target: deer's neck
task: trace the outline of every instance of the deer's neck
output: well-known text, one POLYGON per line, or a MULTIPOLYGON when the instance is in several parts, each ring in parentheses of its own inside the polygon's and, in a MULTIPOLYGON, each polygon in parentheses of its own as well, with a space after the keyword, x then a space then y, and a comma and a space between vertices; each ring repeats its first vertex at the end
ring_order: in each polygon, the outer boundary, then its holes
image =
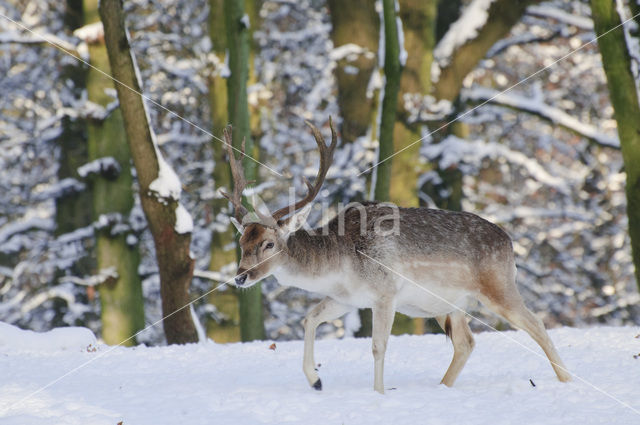
POLYGON ((287 248, 289 260, 287 265, 290 272, 297 272, 303 274, 324 274, 339 266, 340 260, 340 248, 336 236, 332 234, 324 235, 318 232, 311 234, 303 229, 291 234, 287 242, 287 248))
POLYGON ((330 296, 340 290, 346 268, 347 262, 336 235, 312 235, 302 230, 291 234, 287 242, 287 259, 273 274, 281 285, 291 286, 330 296))
POLYGON ((346 262, 341 254, 341 248, 335 235, 312 235, 302 229, 289 236, 286 251, 287 259, 273 274, 281 284, 323 293, 330 288, 325 283, 333 279, 333 275, 340 274, 344 270, 346 262))

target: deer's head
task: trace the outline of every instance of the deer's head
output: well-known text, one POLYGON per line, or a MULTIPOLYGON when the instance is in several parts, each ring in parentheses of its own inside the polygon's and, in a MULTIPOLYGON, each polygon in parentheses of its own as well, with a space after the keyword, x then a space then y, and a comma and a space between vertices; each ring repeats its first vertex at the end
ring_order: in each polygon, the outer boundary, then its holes
POLYGON ((231 220, 242 235, 239 241, 242 254, 235 280, 236 285, 248 287, 270 274, 287 259, 287 240, 289 236, 303 225, 310 211, 310 203, 314 200, 321 188, 333 158, 333 153, 337 144, 337 136, 330 118, 329 122, 332 135, 331 145, 327 146, 318 129, 312 124, 307 122, 314 136, 320 152, 320 164, 318 172, 313 184, 304 178, 308 190, 306 196, 300 200, 277 210, 271 214, 265 214, 255 207, 253 212, 249 212, 242 203, 242 192, 248 183, 245 178, 242 163, 244 152, 244 140, 242 144, 240 158, 236 160, 232 146, 231 133, 228 126, 223 133, 229 157, 234 185, 233 195, 223 194, 234 205, 234 218, 231 220))

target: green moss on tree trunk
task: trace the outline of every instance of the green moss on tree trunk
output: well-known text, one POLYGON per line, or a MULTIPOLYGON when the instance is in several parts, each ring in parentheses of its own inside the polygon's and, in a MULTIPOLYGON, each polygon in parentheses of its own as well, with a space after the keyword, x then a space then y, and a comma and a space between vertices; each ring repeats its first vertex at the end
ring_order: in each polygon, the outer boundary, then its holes
MULTIPOLYGON (((212 42, 213 52, 217 58, 218 67, 212 71, 209 77, 209 100, 212 124, 212 132, 217 138, 211 140, 215 165, 213 172, 213 182, 217 190, 223 188, 229 191, 232 186, 231 175, 225 148, 221 141, 223 128, 228 124, 228 103, 227 82, 222 72, 227 49, 227 39, 223 0, 209 0, 209 35, 212 42)), ((231 288, 224 288, 214 292, 208 296, 208 302, 216 307, 222 316, 220 320, 209 320, 207 324, 207 335, 217 342, 232 342, 240 340, 239 314, 238 298, 235 290, 231 288)), ((214 230, 212 233, 209 268, 213 271, 220 271, 223 267, 236 262, 235 237, 235 229, 230 225, 224 230, 214 230)), ((218 193, 211 204, 213 217, 223 214, 229 215, 228 201, 218 193)))
POLYGON ((611 102, 614 108, 614 113, 617 124, 625 170, 627 176, 626 183, 627 210, 632 251, 632 256, 636 274, 636 280, 640 289, 640 108, 635 80, 631 68, 631 61, 624 34, 621 27, 603 35, 608 31, 619 25, 622 21, 616 10, 614 1, 608 0, 591 0, 592 15, 596 33, 599 37, 598 43, 607 80, 611 102))
MULTIPOLYGON (((239 150, 243 139, 246 140, 245 148, 247 154, 254 158, 258 157, 258 146, 254 145, 251 135, 247 91, 247 83, 249 79, 249 67, 250 34, 245 17, 245 2, 241 0, 224 0, 224 12, 225 16, 230 75, 227 80, 228 100, 228 116, 233 128, 233 143, 239 150)), ((240 332, 243 342, 265 338, 262 308, 262 297, 261 284, 257 283, 250 288, 239 292, 240 326, 240 332)), ((245 157, 243 161, 243 165, 247 181, 258 180, 257 163, 245 157)))
POLYGON ((327 0, 332 24, 331 37, 335 48, 349 44, 354 44, 367 50, 367 52, 359 54, 354 58, 352 54, 339 60, 335 70, 336 81, 338 88, 337 99, 342 119, 340 131, 343 143, 349 143, 366 134, 370 126, 375 100, 372 96, 367 97, 367 90, 373 72, 377 72, 377 56, 380 26, 379 16, 375 9, 375 0, 352 0, 346 6, 343 0, 327 0))
MULTIPOLYGON (((65 117, 62 121, 62 134, 56 140, 60 148, 60 155, 57 174, 58 179, 73 178, 80 180, 77 170, 80 166, 86 163, 88 159, 87 147, 85 134, 86 130, 86 124, 84 120, 65 117)), ((67 233, 90 224, 92 220, 92 210, 86 207, 91 204, 91 194, 88 189, 82 192, 56 198, 56 236, 67 233)), ((78 62, 66 65, 62 69, 62 77, 65 81, 69 80, 73 83, 74 95, 79 97, 86 86, 87 70, 78 62)), ((67 0, 65 4, 64 20, 66 28, 70 33, 81 26, 83 13, 82 0, 67 0)), ((85 274, 89 271, 85 270, 85 274)))
MULTIPOLYGON (((102 337, 107 344, 118 344, 125 340, 125 345, 135 345, 135 339, 128 339, 144 327, 144 317, 142 287, 138 274, 139 256, 137 246, 128 246, 125 234, 112 235, 110 226, 96 231, 96 256, 98 272, 107 269, 115 269, 118 278, 108 280, 98 287, 101 305, 102 337)), ((98 220, 101 214, 119 213, 126 220, 133 206, 133 182, 130 166, 130 157, 120 109, 116 109, 103 121, 89 121, 87 125, 88 151, 89 161, 105 157, 115 158, 120 167, 120 172, 99 174, 91 178, 92 187, 94 220, 98 220)), ((88 72, 86 84, 89 100, 104 107, 113 100, 104 90, 113 87, 113 81, 91 67, 88 72)), ((103 41, 97 41, 89 46, 90 64, 109 73, 109 63, 106 48, 103 41)), ((84 0, 84 10, 88 17, 83 24, 87 25, 97 21, 97 0, 84 0)))
POLYGON ((383 0, 384 37, 385 43, 384 73, 385 81, 380 124, 380 137, 378 159, 379 164, 376 169, 376 183, 374 191, 374 200, 388 201, 390 197, 391 172, 393 148, 393 131, 397 113, 397 106, 402 68, 399 58, 400 50, 396 18, 395 0, 383 0))
POLYGON ((409 123, 409 114, 404 105, 404 96, 414 96, 421 97, 427 95, 431 89, 430 73, 435 40, 436 0, 401 0, 399 14, 403 26, 404 38, 404 48, 407 53, 407 61, 402 73, 398 98, 398 116, 394 128, 394 141, 395 151, 399 153, 393 158, 390 200, 404 207, 415 207, 419 205, 417 182, 418 176, 426 170, 427 166, 420 158, 420 151, 421 143, 414 143, 422 137, 423 124, 417 123, 409 123))

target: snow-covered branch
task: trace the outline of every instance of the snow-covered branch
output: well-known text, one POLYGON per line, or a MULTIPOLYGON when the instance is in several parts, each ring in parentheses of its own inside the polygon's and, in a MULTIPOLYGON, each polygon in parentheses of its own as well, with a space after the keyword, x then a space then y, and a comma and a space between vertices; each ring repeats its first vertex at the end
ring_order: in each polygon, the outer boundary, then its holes
POLYGON ((213 271, 205 270, 194 270, 193 276, 196 277, 205 279, 210 280, 216 282, 224 282, 229 278, 222 274, 223 273, 213 271))
POLYGON ((80 177, 86 178, 92 175, 100 175, 110 179, 115 179, 120 175, 121 167, 115 158, 111 157, 102 157, 94 160, 79 167, 78 167, 77 171, 80 177))
POLYGON ((54 220, 47 218, 32 217, 23 220, 11 222, 1 227, 0 228, 0 244, 4 244, 8 239, 17 234, 32 230, 40 230, 51 231, 56 228, 54 220))
POLYGON ((550 174, 538 161, 498 143, 486 142, 482 140, 465 140, 451 134, 439 143, 428 145, 422 148, 421 152, 425 157, 438 162, 440 169, 447 169, 453 165, 462 163, 473 164, 484 158, 504 158, 508 161, 519 165, 525 168, 531 177, 563 194, 570 194, 570 188, 568 179, 550 174))
POLYGON ((24 35, 24 34, 18 32, 12 31, 10 32, 4 32, 0 33, 0 43, 6 43, 29 44, 33 45, 48 44, 53 44, 71 53, 78 55, 77 46, 53 34, 24 35))
POLYGON ((536 43, 544 43, 552 40, 562 34, 561 29, 555 29, 548 32, 550 33, 544 35, 540 35, 532 33, 526 33, 502 39, 496 42, 487 52, 486 57, 490 58, 499 54, 512 46, 536 43))
POLYGON ((489 9, 491 5, 495 0, 474 0, 466 7, 458 20, 454 22, 435 48, 433 53, 434 59, 439 66, 443 67, 450 64, 455 51, 468 42, 478 37, 479 32, 487 23, 489 19, 489 9))
POLYGON ((550 121, 589 139, 595 143, 602 146, 616 149, 620 149, 619 140, 614 136, 610 136, 599 131, 594 126, 583 123, 560 109, 546 104, 540 99, 536 97, 532 98, 511 91, 503 93, 496 90, 483 87, 476 87, 469 89, 462 90, 462 97, 464 100, 478 103, 487 101, 496 104, 531 113, 550 121))
POLYGON ((568 13, 560 9, 547 5, 532 5, 527 8, 526 14, 546 18, 550 18, 565 24, 571 25, 583 30, 589 31, 593 31, 593 22, 590 18, 568 13))
POLYGON ((100 285, 110 281, 117 281, 119 276, 115 267, 110 267, 106 269, 101 269, 97 275, 87 276, 81 278, 74 276, 64 276, 60 278, 60 283, 68 282, 77 285, 91 287, 100 285))
POLYGON ((76 193, 84 191, 86 187, 84 183, 80 182, 74 178, 68 177, 70 178, 65 178, 41 191, 33 194, 33 199, 36 201, 43 201, 49 199, 56 199, 76 194, 76 193))
POLYGON ((436 99, 442 99, 453 100, 457 95, 464 79, 497 41, 503 38, 520 19, 530 1, 494 0, 473 0, 463 11, 459 19, 451 25, 447 32, 434 49, 434 59, 431 71, 431 78, 434 84, 433 89, 436 99))

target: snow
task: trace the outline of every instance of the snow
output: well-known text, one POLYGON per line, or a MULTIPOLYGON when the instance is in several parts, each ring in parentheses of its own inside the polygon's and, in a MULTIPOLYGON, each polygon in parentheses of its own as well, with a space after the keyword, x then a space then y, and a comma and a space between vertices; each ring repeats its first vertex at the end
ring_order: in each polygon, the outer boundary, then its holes
POLYGON ((219 73, 220 77, 224 78, 228 78, 231 76, 231 72, 229 66, 229 52, 227 48, 225 51, 225 56, 223 64, 222 64, 215 69, 219 69, 219 73))
POLYGON ((53 220, 49 218, 33 217, 28 217, 22 220, 17 220, 0 227, 0 244, 6 241, 14 235, 21 233, 29 229, 35 229, 50 230, 54 228, 55 224, 53 220))
POLYGON ((444 120, 453 110, 453 106, 452 102, 446 99, 437 100, 432 95, 423 95, 419 93, 405 93, 402 100, 405 108, 409 113, 408 121, 412 123, 420 121, 425 122, 439 120, 444 120))
MULTIPOLYGON (((446 66, 455 50, 477 36, 479 31, 485 24, 489 16, 489 8, 494 0, 475 0, 464 9, 460 18, 452 24, 446 33, 434 49, 434 58, 441 67, 446 66)), ((434 72, 432 67, 432 73, 434 72)))
POLYGON ((26 352, 35 352, 41 355, 47 352, 72 351, 77 352, 86 351, 88 347, 95 347, 97 343, 96 338, 92 331, 83 327, 66 327, 56 328, 49 331, 40 333, 28 330, 24 330, 12 325, 0 322, 0 351, 3 355, 8 356, 15 355, 17 359, 26 352))
POLYGON ((192 303, 189 306, 190 314, 194 324, 198 338, 198 341, 205 343, 207 342, 206 331, 204 328, 197 315, 194 307, 192 303))
POLYGON ((241 24, 245 27, 243 28, 249 29, 250 27, 250 19, 248 15, 246 14, 244 14, 240 20, 241 24))
POLYGON ((596 127, 583 122, 570 115, 561 109, 550 106, 546 104, 542 101, 542 94, 539 89, 533 97, 521 94, 511 91, 500 92, 493 89, 482 87, 475 87, 471 89, 464 89, 462 92, 463 99, 467 100, 492 102, 530 112, 537 114, 553 122, 595 141, 600 145, 615 148, 620 148, 619 140, 614 136, 610 136, 599 131, 596 127))
POLYGON ((369 58, 373 57, 373 53, 368 50, 368 49, 353 43, 349 43, 336 47, 331 50, 329 54, 329 59, 333 61, 339 61, 345 59, 349 61, 356 60, 358 55, 365 55, 369 58))
MULTIPOLYGON (((399 46, 399 63, 404 67, 408 58, 408 54, 405 48, 405 40, 402 21, 400 17, 396 15, 396 24, 398 36, 399 46)), ((396 0, 396 13, 400 12, 399 11, 399 4, 396 0)))
POLYGON ((104 36, 104 29, 101 21, 99 21, 94 23, 86 25, 80 28, 76 29, 72 34, 85 42, 89 44, 94 43, 105 37, 104 36))
MULTIPOLYGON (((149 99, 143 95, 142 97, 142 103, 151 137, 154 147, 158 164, 158 177, 150 183, 149 190, 154 193, 160 198, 178 200, 180 199, 181 190, 181 182, 177 175, 171 166, 165 161, 163 156, 158 147, 158 143, 156 137, 155 132, 151 124, 152 123, 146 102, 149 99)), ((134 51, 133 49, 129 49, 137 81, 140 88, 142 88, 142 79, 134 51)), ((131 45, 131 38, 128 30, 125 31, 129 45, 131 45)))
POLYGON ((556 20, 574 26, 583 30, 593 30, 593 22, 591 18, 568 13, 558 8, 547 5, 532 5, 527 8, 527 13, 531 15, 555 19, 556 20))
POLYGON ((430 74, 430 78, 431 76, 432 83, 437 83, 441 74, 441 69, 436 60, 434 60, 431 65, 430 74))
POLYGON ((77 285, 90 286, 96 286, 102 284, 111 279, 116 280, 120 277, 119 276, 115 267, 110 267, 103 269, 99 270, 98 274, 81 278, 74 276, 65 276, 61 278, 61 282, 69 282, 77 285))
POLYGON ((193 230, 193 220, 191 216, 184 206, 179 202, 175 210, 176 222, 174 228, 176 233, 180 234, 191 233, 193 230))
POLYGON ((54 184, 43 187, 36 188, 33 192, 33 198, 36 200, 44 200, 48 199, 59 198, 83 191, 85 190, 85 184, 80 182, 74 178, 68 177, 61 180, 54 184))
POLYGON ((158 148, 158 146, 154 135, 153 139, 158 163, 158 176, 149 186, 149 190, 155 193, 159 198, 179 200, 182 189, 180 180, 179 178, 173 169, 164 159, 158 148))
POLYGON ((126 348, 96 345, 90 331, 80 328, 61 328, 55 339, 52 332, 38 335, 3 324, 0 328, 0 341, 12 337, 11 345, 0 345, 2 381, 0 385, 0 419, 4 425, 71 424, 114 425, 121 421, 125 424, 283 424, 418 424, 470 423, 494 425, 520 423, 543 424, 637 424, 640 415, 636 384, 640 379, 639 359, 633 357, 640 352, 637 327, 563 328, 549 331, 570 370, 578 376, 572 382, 564 384, 557 381, 547 361, 530 337, 521 331, 476 333, 476 347, 455 385, 451 389, 438 384, 452 356, 451 343, 442 335, 390 337, 385 364, 387 394, 379 395, 372 390, 373 364, 369 339, 320 340, 315 345, 324 390, 318 393, 309 387, 300 368, 303 345, 301 341, 279 342, 271 349, 272 341, 222 345, 211 342, 179 346, 126 348), (534 349, 538 357, 518 344, 534 349))
POLYGON ((178 131, 171 131, 166 133, 160 134, 157 135, 157 143, 161 146, 166 143, 172 142, 173 143, 178 143, 186 145, 193 145, 198 146, 211 141, 211 136, 207 134, 196 134, 194 135, 182 133, 178 131))
POLYGON ((102 157, 89 162, 77 168, 78 175, 83 178, 85 178, 92 174, 101 174, 107 172, 118 174, 122 171, 120 165, 116 159, 112 157, 102 157))
POLYGON ((440 143, 427 145, 420 150, 423 155, 433 160, 437 159, 441 169, 446 169, 455 164, 466 163, 472 163, 486 157, 491 158, 504 158, 525 168, 530 175, 538 181, 556 189, 560 193, 570 193, 569 178, 565 176, 561 177, 552 175, 536 160, 528 157, 520 152, 512 150, 505 146, 498 143, 485 142, 484 140, 477 140, 471 141, 460 138, 454 135, 449 135, 440 143))
POLYGON ((70 117, 74 113, 78 115, 79 117, 92 119, 98 121, 104 121, 112 112, 118 108, 119 102, 117 98, 116 98, 104 107, 96 103, 86 100, 79 111, 68 109, 65 111, 70 117))
MULTIPOLYGON (((14 32, 0 32, 0 43, 13 43, 36 44, 41 44, 44 40, 68 51, 72 52, 76 50, 76 46, 61 38, 55 35, 37 32, 35 32, 24 26, 18 22, 11 21, 22 29, 27 31, 34 35, 34 37, 28 36, 14 32)), ((6 20, 8 19, 5 15, 6 20)))

